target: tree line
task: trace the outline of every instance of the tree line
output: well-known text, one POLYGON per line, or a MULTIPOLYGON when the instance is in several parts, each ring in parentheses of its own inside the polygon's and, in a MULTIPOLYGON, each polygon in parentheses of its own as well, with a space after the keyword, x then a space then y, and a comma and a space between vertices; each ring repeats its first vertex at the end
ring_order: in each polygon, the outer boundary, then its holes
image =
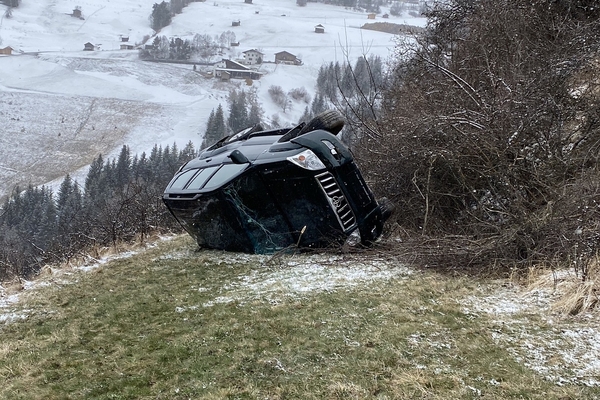
POLYGON ((234 32, 228 30, 218 35, 212 36, 208 34, 195 34, 192 40, 177 38, 173 38, 169 39, 165 36, 156 36, 149 48, 140 49, 139 53, 139 57, 146 60, 150 59, 165 60, 188 60, 192 58, 202 61, 208 62, 216 55, 229 48, 232 43, 236 41, 236 37, 234 32))
POLYGON ((217 108, 212 110, 209 116, 201 148, 208 147, 222 138, 230 134, 238 132, 246 128, 260 124, 265 128, 269 127, 264 120, 264 112, 260 104, 255 91, 234 90, 230 91, 228 98, 228 118, 225 117, 222 105, 220 103, 217 108))
POLYGON ((149 233, 168 230, 176 227, 176 223, 162 203, 161 197, 165 187, 181 165, 197 154, 191 141, 184 149, 179 150, 175 144, 163 148, 155 145, 150 154, 131 155, 128 146, 124 146, 116 159, 105 160, 100 154, 91 164, 83 186, 67 175, 62 182, 56 194, 46 186, 36 187, 29 185, 24 191, 17 186, 4 203, 0 212, 0 280, 13 276, 27 277, 39 271, 45 264, 66 261, 94 247, 113 246, 122 241, 144 240, 149 233))
POLYGON ((182 13, 184 7, 186 7, 193 0, 172 0, 168 1, 163 1, 160 3, 154 3, 153 6, 152 12, 150 16, 150 23, 152 28, 157 32, 170 24, 174 15, 182 13))
POLYGON ((370 130, 370 124, 378 114, 380 109, 383 90, 386 85, 387 74, 381 57, 374 55, 364 55, 357 58, 354 63, 348 58, 342 63, 337 61, 322 65, 319 69, 316 84, 316 93, 310 105, 306 106, 299 122, 308 121, 320 113, 330 108, 336 108, 345 116, 346 126, 342 133, 342 140, 351 146, 356 142, 357 138, 370 130))
MULTIPOLYGON (((369 12, 380 13, 380 6, 387 4, 389 2, 386 0, 329 0, 325 1, 319 1, 324 2, 331 4, 348 8, 357 8, 369 12)), ((296 0, 296 4, 300 6, 307 6, 307 3, 312 2, 319 2, 316 0, 296 0)))

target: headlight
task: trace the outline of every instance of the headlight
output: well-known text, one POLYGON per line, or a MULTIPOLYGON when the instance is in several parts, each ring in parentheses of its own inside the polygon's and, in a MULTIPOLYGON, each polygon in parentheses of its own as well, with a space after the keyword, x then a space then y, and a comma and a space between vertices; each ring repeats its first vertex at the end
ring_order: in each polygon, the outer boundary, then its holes
POLYGON ((316 155, 310 150, 306 150, 294 156, 288 157, 287 160, 305 169, 312 170, 319 170, 327 168, 316 155))

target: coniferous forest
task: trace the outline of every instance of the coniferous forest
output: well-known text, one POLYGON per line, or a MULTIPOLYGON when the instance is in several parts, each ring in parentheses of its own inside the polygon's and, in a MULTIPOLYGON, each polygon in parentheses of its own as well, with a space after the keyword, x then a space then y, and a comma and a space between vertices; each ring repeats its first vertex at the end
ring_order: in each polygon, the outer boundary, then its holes
POLYGON ((91 164, 84 183, 77 182, 67 175, 55 193, 47 187, 34 187, 30 184, 26 189, 16 187, 4 203, 0 212, 0 279, 16 276, 26 277, 38 272, 45 264, 67 261, 93 248, 113 246, 120 242, 138 240, 143 241, 150 232, 168 231, 176 226, 176 221, 169 214, 161 199, 164 189, 180 165, 195 156, 196 150, 191 142, 183 149, 179 150, 175 144, 163 148, 155 145, 150 154, 131 155, 128 147, 124 145, 117 159, 105 159, 100 154, 91 164))

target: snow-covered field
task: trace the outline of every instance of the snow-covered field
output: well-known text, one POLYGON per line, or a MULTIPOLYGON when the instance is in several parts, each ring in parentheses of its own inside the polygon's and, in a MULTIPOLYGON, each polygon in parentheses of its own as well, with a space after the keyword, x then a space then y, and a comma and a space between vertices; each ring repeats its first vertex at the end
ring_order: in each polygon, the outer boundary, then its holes
MULTIPOLYGON (((90 0, 77 2, 83 14, 83 20, 70 16, 76 4, 65 0, 23 0, 9 18, 5 16, 0 21, 0 49, 10 45, 14 50, 12 56, 0 56, 0 118, 3 122, 0 144, 0 198, 18 184, 48 184, 70 173, 80 180, 84 177, 90 162, 99 154, 115 156, 124 143, 135 153, 148 152, 154 144, 183 146, 191 140, 198 147, 210 112, 220 103, 227 109, 226 98, 230 90, 237 85, 257 92, 267 118, 277 115, 281 122, 295 123, 300 117, 306 104, 298 103, 284 113, 269 98, 267 91, 271 85, 281 86, 284 90, 305 87, 309 93, 314 94, 317 73, 323 63, 348 59, 353 63, 360 55, 378 55, 387 60, 394 47, 394 38, 391 34, 359 29, 367 20, 367 13, 312 2, 305 7, 297 7, 294 0, 256 0, 252 5, 240 0, 229 0, 191 3, 158 35, 190 39, 196 34, 218 35, 230 29, 241 44, 222 56, 231 59, 241 58, 246 50, 257 49, 264 53, 264 61, 273 61, 275 52, 288 51, 304 61, 302 66, 263 64, 261 70, 266 75, 248 88, 244 82, 220 83, 194 72, 190 65, 158 64, 140 61, 135 50, 119 50, 122 36, 129 37, 129 43, 138 44, 155 33, 150 27, 149 18, 155 0, 90 0), (100 50, 82 51, 86 42, 94 44, 100 50), (325 26, 325 34, 313 33, 316 24, 325 26), (240 26, 232 27, 233 20, 240 20, 240 26)), ((405 15, 388 18, 389 22, 423 26, 426 20, 405 15)), ((6 7, 0 5, 0 14, 5 15, 6 7)))

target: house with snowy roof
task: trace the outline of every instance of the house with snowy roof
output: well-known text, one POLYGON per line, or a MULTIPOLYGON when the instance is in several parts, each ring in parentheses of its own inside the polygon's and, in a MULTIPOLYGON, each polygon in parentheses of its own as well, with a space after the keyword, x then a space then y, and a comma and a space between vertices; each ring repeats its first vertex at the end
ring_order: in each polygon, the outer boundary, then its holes
POLYGON ((250 68, 242 64, 232 60, 224 59, 214 65, 214 76, 222 80, 239 79, 247 79, 258 80, 263 74, 250 68))

